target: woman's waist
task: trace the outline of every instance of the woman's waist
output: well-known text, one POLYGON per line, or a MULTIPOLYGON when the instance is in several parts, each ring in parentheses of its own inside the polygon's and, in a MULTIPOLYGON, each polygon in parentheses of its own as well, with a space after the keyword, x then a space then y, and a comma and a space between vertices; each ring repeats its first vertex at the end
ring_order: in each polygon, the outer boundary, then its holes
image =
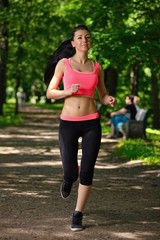
POLYGON ((99 118, 99 116, 98 112, 97 112, 90 114, 86 115, 76 116, 64 115, 63 112, 60 116, 60 119, 68 121, 84 121, 91 120, 99 118))
POLYGON ((75 97, 71 96, 73 97, 66 98, 64 102, 64 105, 62 110, 62 114, 69 116, 77 116, 88 115, 97 112, 96 107, 94 101, 94 99, 86 97, 82 97, 74 96, 75 97))

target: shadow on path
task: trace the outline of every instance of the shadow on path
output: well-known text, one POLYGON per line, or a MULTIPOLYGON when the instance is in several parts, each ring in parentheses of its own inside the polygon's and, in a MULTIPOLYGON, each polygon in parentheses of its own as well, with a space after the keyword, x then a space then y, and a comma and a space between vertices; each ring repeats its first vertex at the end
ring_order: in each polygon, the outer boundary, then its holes
MULTIPOLYGON (((24 107, 22 110, 25 116, 25 123, 17 127, 9 127, 0 129, 0 192, 1 196, 0 201, 0 240, 66 240, 70 239, 81 240, 85 239, 98 240, 108 239, 113 240, 160 240, 160 184, 159 180, 160 174, 160 169, 155 167, 144 166, 138 161, 133 163, 129 162, 127 163, 117 159, 113 159, 112 154, 116 145, 116 141, 107 140, 103 135, 101 147, 95 170, 94 184, 92 193, 87 205, 84 217, 86 228, 83 232, 73 234, 70 230, 70 218, 71 214, 74 209, 76 200, 77 182, 74 186, 70 198, 64 201, 60 197, 59 188, 62 178, 61 160, 59 153, 57 137, 58 133, 59 116, 59 112, 50 110, 44 110, 33 107, 24 107)), ((79 151, 79 160, 81 155, 81 151, 79 151)))

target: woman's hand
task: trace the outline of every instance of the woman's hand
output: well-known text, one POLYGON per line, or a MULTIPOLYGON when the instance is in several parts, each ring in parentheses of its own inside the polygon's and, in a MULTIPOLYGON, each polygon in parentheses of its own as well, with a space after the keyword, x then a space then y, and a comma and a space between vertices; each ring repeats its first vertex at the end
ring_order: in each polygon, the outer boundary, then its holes
POLYGON ((71 87, 71 89, 70 89, 72 93, 76 93, 78 90, 80 86, 80 84, 72 84, 71 87))
POLYGON ((80 84, 72 84, 70 88, 67 90, 66 91, 68 96, 71 96, 72 94, 77 92, 80 86, 80 84))
POLYGON ((113 107, 116 105, 116 99, 115 98, 111 96, 107 96, 107 104, 113 107))

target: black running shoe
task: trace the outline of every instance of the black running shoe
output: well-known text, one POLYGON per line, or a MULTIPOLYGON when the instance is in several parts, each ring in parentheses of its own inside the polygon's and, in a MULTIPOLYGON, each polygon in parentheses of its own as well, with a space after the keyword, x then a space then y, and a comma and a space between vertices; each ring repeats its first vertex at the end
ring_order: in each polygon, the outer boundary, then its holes
POLYGON ((82 212, 76 211, 72 214, 72 219, 71 230, 74 231, 80 231, 84 229, 84 227, 82 225, 82 219, 83 215, 82 212))
POLYGON ((66 199, 70 194, 72 186, 72 183, 69 183, 65 181, 61 184, 60 188, 60 192, 63 199, 66 199))

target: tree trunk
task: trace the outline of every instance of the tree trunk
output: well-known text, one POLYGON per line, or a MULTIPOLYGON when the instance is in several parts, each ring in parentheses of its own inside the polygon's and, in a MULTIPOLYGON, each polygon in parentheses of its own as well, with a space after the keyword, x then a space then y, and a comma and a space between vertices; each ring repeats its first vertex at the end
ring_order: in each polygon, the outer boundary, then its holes
POLYGON ((130 73, 130 82, 131 94, 136 95, 138 94, 139 76, 139 65, 140 64, 136 63, 132 66, 130 73))
POLYGON ((158 94, 159 96, 159 90, 158 79, 155 73, 152 70, 151 79, 151 90, 152 104, 153 120, 153 128, 156 129, 160 129, 160 111, 159 98, 158 94))
POLYGON ((108 68, 104 70, 104 77, 105 85, 109 94, 109 95, 113 95, 113 97, 116 93, 117 85, 118 77, 117 70, 110 66, 108 68))
POLYGON ((18 95, 17 95, 20 84, 19 76, 18 76, 15 89, 15 114, 17 115, 19 112, 19 106, 18 95))
MULTIPOLYGON (((0 115, 3 115, 3 104, 5 103, 6 99, 6 67, 7 63, 8 47, 8 38, 7 23, 5 18, 4 18, 0 20, 1 21, 0 32, 0 115)), ((0 10, 3 10, 3 8, 8 8, 9 6, 9 1, 7 0, 1 0, 0 3, 0 10)))

